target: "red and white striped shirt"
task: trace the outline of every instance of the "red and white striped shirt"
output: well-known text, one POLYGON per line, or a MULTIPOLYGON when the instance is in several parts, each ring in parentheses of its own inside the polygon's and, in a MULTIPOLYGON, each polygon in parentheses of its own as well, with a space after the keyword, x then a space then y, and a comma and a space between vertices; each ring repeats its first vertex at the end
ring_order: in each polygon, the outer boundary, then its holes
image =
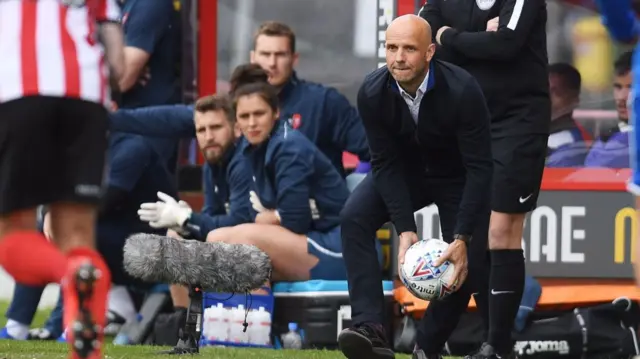
POLYGON ((105 63, 103 46, 97 40, 97 21, 120 21, 120 9, 115 0, 87 0, 83 1, 47 0, 0 0, 0 103, 27 96, 37 95, 76 98, 104 104, 109 101, 108 69, 105 63), (68 6, 64 3, 85 3, 80 6, 68 6))

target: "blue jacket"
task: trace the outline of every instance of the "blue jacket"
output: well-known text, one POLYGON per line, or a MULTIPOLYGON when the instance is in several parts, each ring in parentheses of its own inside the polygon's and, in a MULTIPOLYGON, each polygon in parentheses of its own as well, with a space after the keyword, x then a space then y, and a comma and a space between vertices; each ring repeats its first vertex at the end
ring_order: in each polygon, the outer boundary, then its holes
MULTIPOLYGON (((342 158, 343 151, 347 151, 358 155, 361 161, 369 162, 369 149, 361 120, 357 112, 349 103, 346 98, 334 89, 294 79, 284 87, 280 94, 281 108, 281 119, 286 119, 292 127, 296 128, 315 144, 330 160, 342 176, 345 176, 342 158)), ((111 130, 124 132, 139 133, 143 132, 151 136, 166 137, 194 137, 195 133, 193 119, 193 105, 162 105, 135 109, 124 109, 111 114, 111 130), (155 123, 153 129, 131 118, 144 118, 152 118, 155 123)))
MULTIPOLYGON (((204 239, 210 231, 221 227, 232 226, 250 221, 249 202, 249 190, 251 174, 250 168, 239 152, 238 148, 234 146, 227 154, 222 163, 214 166, 206 164, 203 169, 204 195, 205 203, 201 213, 194 213, 188 222, 200 228, 198 233, 191 233, 199 239, 204 239)), ((194 136, 193 110, 192 106, 176 105, 166 105, 128 110, 120 110, 110 114, 111 126, 112 131, 127 132, 150 136, 177 138, 185 137, 190 138, 194 136)))
POLYGON ((338 226, 340 221, 339 215, 348 197, 349 193, 344 180, 326 156, 301 133, 291 130, 287 124, 277 121, 268 142, 253 147, 244 139, 242 144, 243 154, 248 158, 253 174, 253 188, 265 208, 276 209, 280 214, 282 226, 298 234, 304 234, 314 231, 325 232, 338 226))
POLYGON ((120 132, 140 134, 145 136, 171 138, 191 138, 195 137, 195 131, 193 105, 161 105, 131 109, 121 109, 109 114, 110 124, 110 130, 116 132, 120 132))
POLYGON ((177 194, 175 190, 173 178, 167 169, 162 158, 153 149, 152 145, 142 136, 115 133, 109 136, 109 144, 107 160, 108 169, 106 183, 110 187, 115 187, 128 193, 126 201, 117 208, 100 215, 97 222, 97 238, 106 238, 108 242, 123 243, 126 235, 137 232, 159 232, 138 219, 137 211, 142 203, 157 201, 157 192, 161 191, 173 196, 177 194))
POLYGON ((234 146, 227 151, 222 162, 216 165, 206 164, 203 169, 204 195, 204 206, 201 213, 193 213, 187 223, 200 227, 198 233, 191 233, 199 239, 204 240, 209 232, 218 228, 235 226, 239 224, 251 222, 249 191, 251 184, 251 171, 246 160, 241 155, 239 147, 234 146))
POLYGON ((145 66, 150 73, 150 77, 145 85, 136 84, 126 92, 122 94, 122 102, 121 107, 128 108, 174 103, 179 102, 179 88, 176 81, 177 74, 176 67, 178 63, 180 52, 176 11, 172 0, 126 0, 122 6, 122 25, 124 33, 125 46, 139 49, 149 54, 150 58, 145 66))
POLYGON ((318 84, 301 80, 294 73, 292 77, 279 94, 280 108, 280 119, 288 122, 291 127, 300 131, 324 153, 339 171, 341 175, 345 175, 342 159, 343 151, 348 151, 358 156, 361 161, 369 162, 370 156, 366 136, 362 122, 356 109, 350 104, 346 98, 335 89, 318 84))
POLYGON ((176 196, 173 176, 167 170, 164 159, 160 157, 149 142, 141 136, 114 133, 109 136, 107 185, 126 192, 126 196, 121 203, 114 207, 102 212, 98 218, 96 225, 96 246, 111 271, 111 278, 114 284, 121 285, 132 285, 146 287, 142 282, 133 278, 124 271, 123 262, 123 247, 128 236, 135 233, 146 233, 163 234, 167 231, 150 227, 148 223, 139 220, 137 212, 142 203, 157 201, 157 192, 162 191, 172 196, 176 196))
MULTIPOLYGON (((640 33, 640 24, 636 14, 632 8, 631 4, 631 0, 595 0, 602 14, 603 22, 608 29, 612 37, 618 41, 629 43, 635 41, 640 33)), ((640 196, 640 154, 638 151, 638 145, 640 138, 640 134, 634 128, 628 137, 630 166, 632 169, 632 177, 628 187, 629 191, 640 196)), ((637 89, 640 84, 640 48, 636 46, 635 52, 633 58, 632 75, 633 73, 633 83, 632 88, 637 89)), ((632 110, 630 121, 631 127, 635 128, 635 120, 637 111, 640 109, 640 98, 637 91, 633 91, 630 101, 632 110)))

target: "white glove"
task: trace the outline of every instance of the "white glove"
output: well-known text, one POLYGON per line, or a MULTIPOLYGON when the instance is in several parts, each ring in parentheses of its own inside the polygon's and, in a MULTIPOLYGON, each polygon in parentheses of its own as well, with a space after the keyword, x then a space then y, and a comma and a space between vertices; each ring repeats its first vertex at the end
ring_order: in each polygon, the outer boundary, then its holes
POLYGON ((278 211, 265 208, 262 204, 258 196, 255 191, 250 191, 249 195, 250 201, 254 210, 258 213, 261 213, 267 211, 273 211, 278 221, 282 221, 278 211))
MULTIPOLYGON (((184 229, 184 224, 183 222, 183 226, 177 226, 168 228, 168 229, 172 230, 180 235, 180 236, 185 237, 189 235, 190 235, 190 231, 185 228, 184 229)), ((191 210, 191 208, 188 203, 182 200, 181 199, 178 203, 179 206, 187 210, 191 210)))
POLYGON ((262 204, 258 196, 255 191, 250 191, 249 196, 250 201, 254 210, 259 213, 261 213, 268 210, 262 205, 262 204))
POLYGON ((182 228, 187 219, 191 216, 192 210, 186 202, 182 201, 178 202, 170 196, 162 192, 158 192, 157 194, 160 201, 153 203, 145 203, 141 204, 138 214, 141 221, 148 222, 151 227, 156 228, 182 228))

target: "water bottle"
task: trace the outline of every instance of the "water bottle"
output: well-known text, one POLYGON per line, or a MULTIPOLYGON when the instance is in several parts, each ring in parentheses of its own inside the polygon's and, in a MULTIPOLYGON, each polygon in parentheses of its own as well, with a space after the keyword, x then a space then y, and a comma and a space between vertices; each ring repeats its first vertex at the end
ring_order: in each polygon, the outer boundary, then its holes
POLYGON ((289 332, 288 332, 281 336, 282 341, 282 345, 284 349, 302 349, 302 338, 298 331, 298 327, 297 323, 289 323, 288 326, 289 332))
POLYGON ((271 343, 270 337, 271 331, 271 313, 267 312, 264 307, 259 307, 258 311, 252 310, 249 315, 249 330, 248 328, 249 336, 249 340, 251 344, 262 346, 269 346, 271 343))
POLYGON ((211 314, 210 315, 211 308, 204 308, 202 316, 202 334, 204 337, 208 339, 211 330, 210 325, 209 323, 211 314))
POLYGON ((218 303, 217 306, 208 308, 205 311, 205 336, 208 340, 220 342, 224 342, 228 340, 228 334, 229 324, 227 315, 228 311, 224 308, 223 303, 218 303))
POLYGON ((245 320, 245 310, 243 305, 239 305, 238 307, 231 310, 231 315, 229 323, 229 341, 233 343, 248 343, 248 333, 244 332, 244 328, 243 324, 245 320))

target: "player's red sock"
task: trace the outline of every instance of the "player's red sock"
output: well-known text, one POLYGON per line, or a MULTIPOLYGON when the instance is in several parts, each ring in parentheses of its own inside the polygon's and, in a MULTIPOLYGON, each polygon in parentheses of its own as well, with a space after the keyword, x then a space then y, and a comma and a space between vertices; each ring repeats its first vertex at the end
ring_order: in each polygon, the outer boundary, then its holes
POLYGON ((67 260, 63 253, 61 252, 39 232, 35 231, 13 231, 0 240, 0 265, 13 277, 15 281, 26 285, 37 286, 45 285, 49 283, 57 283, 65 275, 67 260))
MULTIPOLYGON (((64 323, 67 330, 67 341, 72 349, 71 359, 80 359, 79 351, 75 344, 75 336, 72 324, 77 321, 82 321, 84 317, 82 313, 83 309, 89 311, 92 325, 97 325, 99 329, 96 335, 96 340, 100 345, 94 350, 88 350, 89 354, 84 358, 89 359, 101 359, 101 349, 103 341, 103 330, 106 323, 106 312, 108 292, 111 284, 111 277, 109 269, 99 253, 92 249, 86 247, 73 249, 68 255, 68 266, 67 273, 63 282, 64 306, 64 323), (79 273, 89 262, 99 274, 98 279, 90 285, 91 289, 89 296, 82 290, 88 285, 79 278, 79 273), (85 295, 86 299, 81 304, 80 295, 85 295)), ((90 330, 93 328, 85 327, 90 330)))

